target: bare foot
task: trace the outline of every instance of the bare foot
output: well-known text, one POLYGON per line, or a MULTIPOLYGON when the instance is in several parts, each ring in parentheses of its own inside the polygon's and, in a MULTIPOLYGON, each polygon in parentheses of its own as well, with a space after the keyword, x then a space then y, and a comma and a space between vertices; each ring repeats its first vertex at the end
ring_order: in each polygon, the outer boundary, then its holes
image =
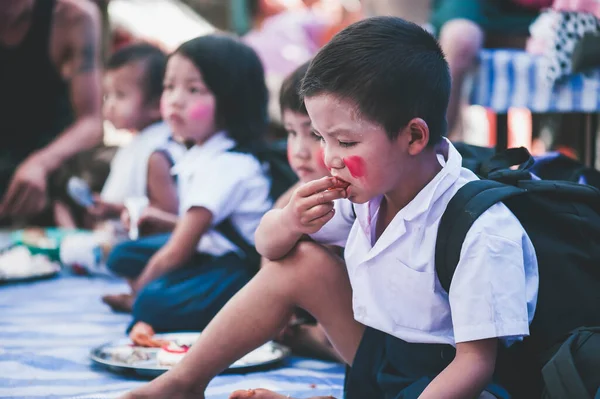
POLYGON ((102 297, 102 301, 110 307, 114 311, 120 313, 131 313, 134 301, 133 295, 129 294, 116 294, 114 295, 107 295, 102 297))
POLYGON ((120 399, 199 399, 204 399, 204 389, 198 388, 194 388, 178 379, 171 370, 152 381, 124 395, 120 399))
MULTIPOLYGON (((250 389, 248 390, 239 390, 234 392, 230 395, 229 399, 286 399, 291 397, 280 394, 264 389, 250 389)), ((336 399, 330 396, 326 397, 319 396, 321 397, 314 397, 309 399, 336 399)))

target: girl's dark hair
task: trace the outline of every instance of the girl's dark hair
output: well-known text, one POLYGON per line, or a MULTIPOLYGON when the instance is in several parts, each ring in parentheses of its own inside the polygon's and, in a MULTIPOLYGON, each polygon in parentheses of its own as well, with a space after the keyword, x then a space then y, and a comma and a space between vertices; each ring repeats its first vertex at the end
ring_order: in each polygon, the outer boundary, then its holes
POLYGON ((189 59, 199 70, 205 83, 214 95, 216 100, 216 118, 217 128, 227 131, 228 135, 240 146, 253 149, 261 144, 268 125, 268 94, 262 64, 254 50, 233 37, 225 35, 209 35, 193 39, 182 44, 173 54, 179 54, 189 59))
POLYGON ((309 62, 307 62, 300 66, 288 76, 286 77, 281 86, 279 98, 280 108, 282 114, 287 109, 301 114, 308 115, 303 99, 300 95, 300 90, 303 79, 308 69, 309 62))

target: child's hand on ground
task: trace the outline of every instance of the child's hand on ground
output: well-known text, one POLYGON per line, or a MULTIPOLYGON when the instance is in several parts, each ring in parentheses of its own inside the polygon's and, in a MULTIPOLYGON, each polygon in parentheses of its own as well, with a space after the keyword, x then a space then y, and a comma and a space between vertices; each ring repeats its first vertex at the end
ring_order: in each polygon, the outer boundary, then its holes
POLYGON ((345 198, 347 184, 340 180, 334 177, 325 177, 318 180, 312 181, 301 186, 293 193, 289 202, 282 210, 284 214, 288 226, 296 232, 304 234, 312 234, 320 230, 334 215, 334 206, 333 201, 337 199, 345 198))

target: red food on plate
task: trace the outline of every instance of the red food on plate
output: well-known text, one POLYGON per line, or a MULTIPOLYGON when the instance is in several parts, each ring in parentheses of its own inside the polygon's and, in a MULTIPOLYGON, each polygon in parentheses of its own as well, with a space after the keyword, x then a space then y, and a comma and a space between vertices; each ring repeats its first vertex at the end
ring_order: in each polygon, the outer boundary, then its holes
POLYGON ((165 340, 156 339, 152 338, 155 334, 155 333, 152 327, 146 323, 142 322, 139 322, 134 325, 129 335, 134 345, 138 346, 154 348, 160 348, 165 346, 169 344, 169 342, 165 340))

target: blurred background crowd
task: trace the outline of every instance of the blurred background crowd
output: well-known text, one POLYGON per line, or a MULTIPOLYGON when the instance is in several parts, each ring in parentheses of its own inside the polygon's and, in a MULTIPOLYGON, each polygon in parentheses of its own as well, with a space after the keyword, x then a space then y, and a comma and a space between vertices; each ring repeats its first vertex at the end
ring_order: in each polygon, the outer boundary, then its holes
MULTIPOLYGON (((556 149, 591 166, 596 164, 600 80, 594 67, 600 65, 598 50, 600 5, 595 0, 200 0, 4 0, 0 12, 0 118, 2 122, 0 144, 0 224, 30 222, 30 218, 57 204, 51 199, 59 194, 70 175, 83 176, 97 193, 108 175, 110 161, 117 148, 131 139, 130 135, 117 129, 102 116, 102 94, 101 79, 104 62, 117 50, 128 44, 144 41, 156 45, 168 53, 190 38, 219 31, 239 36, 258 53, 263 65, 270 94, 269 110, 271 138, 284 138, 277 98, 282 80, 297 67, 308 60, 339 31, 357 20, 376 15, 395 15, 424 26, 439 38, 451 69, 453 88, 448 114, 449 136, 452 140, 499 147, 524 145, 537 155, 556 149), (588 72, 581 81, 565 85, 573 73, 588 72), (516 52, 487 52, 483 49, 516 49, 516 52)), ((52 209, 53 217, 61 214, 61 209, 52 209)))

